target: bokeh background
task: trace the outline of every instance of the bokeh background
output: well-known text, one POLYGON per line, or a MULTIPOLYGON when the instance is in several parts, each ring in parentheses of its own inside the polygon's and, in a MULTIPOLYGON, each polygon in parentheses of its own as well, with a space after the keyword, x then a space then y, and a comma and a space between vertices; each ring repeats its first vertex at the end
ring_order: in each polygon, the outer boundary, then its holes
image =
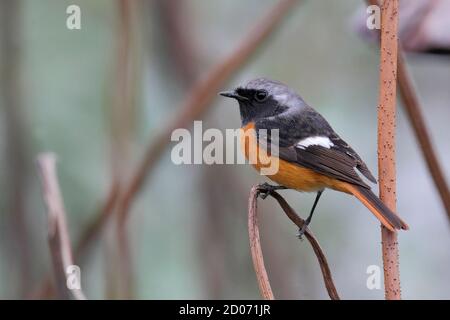
MULTIPOLYGON (((190 88, 213 66, 235 49, 247 31, 276 2, 271 0, 223 1, 186 0, 182 1, 129 1, 130 32, 124 31, 122 2, 110 0, 27 0, 13 1, 1 0, 0 163, 0 298, 50 297, 36 295, 43 279, 52 271, 47 240, 47 220, 35 164, 36 154, 50 150, 58 155, 58 173, 67 212, 70 236, 74 245, 99 210, 114 182, 126 180, 139 162, 147 147, 177 113, 190 88), (66 29, 66 7, 75 3, 81 7, 82 30, 66 29), (121 66, 124 42, 128 66, 121 66)), ((247 200, 251 185, 265 180, 246 165, 173 165, 168 147, 132 205, 127 227, 133 274, 133 297, 141 299, 260 299, 249 250, 247 231, 247 200)), ((357 0, 316 0, 299 2, 272 36, 223 88, 228 89, 256 77, 263 76, 286 82, 328 119, 338 133, 357 150, 375 174, 377 169, 376 138, 376 111, 378 92, 378 49, 360 39, 353 27, 354 15, 361 2, 357 0)), ((412 229, 399 234, 403 297, 409 299, 450 299, 450 225, 404 110, 399 102, 397 136, 398 210, 412 229)), ((327 190, 318 205, 312 227, 328 258, 338 291, 345 299, 383 299, 384 290, 369 290, 366 286, 368 265, 381 265, 380 227, 369 212, 352 197, 327 190)), ((275 297, 287 299, 327 299, 326 293, 317 261, 308 242, 296 239, 296 230, 272 199, 259 204, 262 245, 275 297)), ((448 56, 410 53, 407 59, 423 108, 423 113, 447 179, 450 179, 450 146, 448 139, 450 65, 448 56)), ((116 285, 117 244, 115 230, 110 223, 102 231, 81 261, 82 285, 87 297, 97 299, 121 297, 116 285)), ((217 96, 202 119, 204 128, 237 128, 240 123, 237 104, 217 96)), ((314 195, 284 191, 289 203, 305 216, 312 204, 314 195)))

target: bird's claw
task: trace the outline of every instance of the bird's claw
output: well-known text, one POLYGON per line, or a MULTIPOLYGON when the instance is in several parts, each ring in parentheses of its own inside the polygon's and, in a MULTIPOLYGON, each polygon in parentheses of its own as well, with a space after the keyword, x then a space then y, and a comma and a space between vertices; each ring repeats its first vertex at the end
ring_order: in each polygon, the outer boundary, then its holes
POLYGON ((303 236, 305 233, 307 228, 307 224, 305 223, 300 229, 299 227, 299 231, 297 236, 299 240, 303 240, 303 236))
POLYGON ((259 195, 263 200, 265 199, 273 192, 280 189, 285 189, 285 187, 284 186, 280 186, 270 185, 270 184, 266 182, 264 183, 259 185, 259 195))
POLYGON ((303 240, 302 236, 304 235, 308 227, 310 222, 311 222, 311 220, 308 216, 308 219, 305 220, 301 228, 299 228, 299 232, 297 237, 301 240, 303 240))

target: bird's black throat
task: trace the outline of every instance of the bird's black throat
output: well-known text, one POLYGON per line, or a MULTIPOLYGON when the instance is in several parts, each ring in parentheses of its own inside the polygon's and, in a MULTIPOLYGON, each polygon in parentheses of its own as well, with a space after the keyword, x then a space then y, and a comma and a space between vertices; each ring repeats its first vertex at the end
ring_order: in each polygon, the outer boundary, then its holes
POLYGON ((261 103, 256 102, 251 100, 245 101, 239 101, 239 107, 242 124, 242 126, 255 121, 266 118, 275 116, 287 110, 287 107, 280 105, 278 102, 271 98, 270 98, 265 101, 261 103))

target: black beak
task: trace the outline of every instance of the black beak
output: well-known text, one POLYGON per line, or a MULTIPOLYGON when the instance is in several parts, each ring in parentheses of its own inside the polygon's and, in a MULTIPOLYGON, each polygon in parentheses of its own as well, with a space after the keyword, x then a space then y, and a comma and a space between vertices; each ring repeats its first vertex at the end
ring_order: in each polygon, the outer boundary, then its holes
POLYGON ((228 91, 220 92, 219 95, 230 98, 233 98, 239 100, 247 100, 249 99, 245 97, 238 94, 233 90, 234 91, 228 91))

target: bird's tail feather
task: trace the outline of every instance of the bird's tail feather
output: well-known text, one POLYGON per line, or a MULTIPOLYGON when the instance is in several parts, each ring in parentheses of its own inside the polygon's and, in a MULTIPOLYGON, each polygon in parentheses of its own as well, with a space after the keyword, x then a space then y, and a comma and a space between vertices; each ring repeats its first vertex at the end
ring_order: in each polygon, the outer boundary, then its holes
POLYGON ((351 193, 361 201, 376 217, 385 227, 392 231, 395 231, 395 229, 399 229, 408 230, 409 228, 407 224, 397 215, 388 208, 370 189, 359 186, 347 184, 347 190, 351 193))

